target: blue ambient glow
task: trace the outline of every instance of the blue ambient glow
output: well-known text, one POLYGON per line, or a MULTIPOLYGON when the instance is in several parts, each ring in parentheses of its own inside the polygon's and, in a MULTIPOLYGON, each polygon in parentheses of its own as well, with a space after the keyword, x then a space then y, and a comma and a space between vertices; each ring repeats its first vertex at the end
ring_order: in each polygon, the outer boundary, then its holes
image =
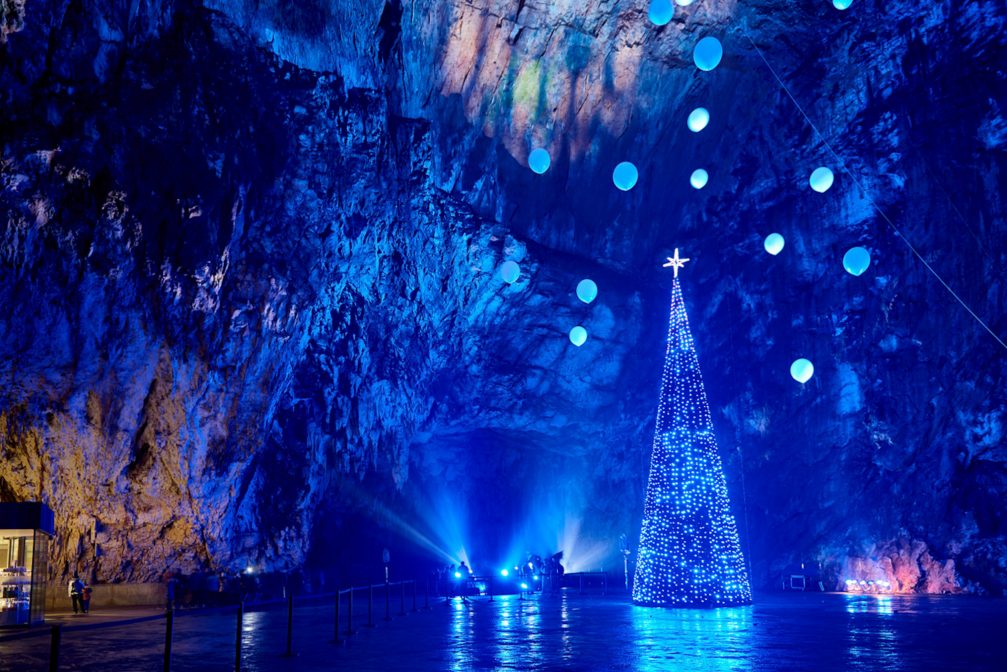
POLYGON ((834 175, 830 168, 824 167, 819 167, 812 172, 809 182, 812 189, 819 193, 824 193, 830 189, 833 185, 834 179, 834 175))
POLYGON ((621 162, 615 168, 613 172, 613 181, 616 187, 623 191, 629 191, 636 185, 639 175, 637 168, 632 162, 621 162))
POLYGON ((703 169, 697 169, 692 174, 690 178, 690 183, 692 187, 698 190, 704 188, 707 184, 709 180, 709 175, 707 171, 703 169))
POLYGON ((851 6, 853 0, 833 0, 833 4, 836 9, 841 10, 845 10, 851 6))
POLYGON ((771 233, 766 238, 764 242, 765 251, 774 256, 779 254, 783 249, 785 245, 785 239, 781 234, 775 233, 771 233))
POLYGON ((520 276, 520 267, 516 262, 509 260, 504 262, 500 267, 500 274, 502 279, 509 284, 514 284, 520 276))
POLYGON ((578 347, 582 346, 587 341, 588 334, 585 328, 581 326, 574 326, 569 333, 569 338, 572 344, 578 347))
POLYGON ((596 283, 590 279, 583 279, 577 284, 576 293, 578 297, 583 303, 588 304, 592 303, 597 296, 598 290, 596 283))
POLYGON ((648 14, 651 22, 658 26, 663 26, 670 22, 673 16, 673 6, 670 0, 651 0, 649 6, 648 14))
POLYGON ((720 42, 716 37, 708 36, 701 39, 696 45, 694 52, 694 61, 697 67, 703 71, 713 71, 720 63, 723 56, 723 49, 720 42))
POLYGON ((871 259, 869 253, 865 248, 857 246, 848 250, 844 256, 843 261, 843 265, 846 271, 854 276, 860 276, 866 271, 870 264, 871 259))
POLYGON ((635 604, 650 606, 719 606, 751 603, 751 591, 734 517, 731 512, 725 477, 718 451, 709 407, 678 278, 673 284, 666 349, 653 446, 632 598, 635 604))
POLYGON ((531 170, 537 174, 543 174, 548 170, 551 164, 551 158, 547 150, 543 148, 536 148, 528 155, 528 164, 531 170))
POLYGON ((811 379, 814 373, 814 367, 811 361, 804 358, 799 358, 792 363, 790 370, 791 375, 797 382, 804 383, 811 379))
POLYGON ((688 128, 693 132, 697 133, 705 129, 709 122, 710 116, 708 110, 702 107, 698 107, 691 112, 687 121, 688 128))

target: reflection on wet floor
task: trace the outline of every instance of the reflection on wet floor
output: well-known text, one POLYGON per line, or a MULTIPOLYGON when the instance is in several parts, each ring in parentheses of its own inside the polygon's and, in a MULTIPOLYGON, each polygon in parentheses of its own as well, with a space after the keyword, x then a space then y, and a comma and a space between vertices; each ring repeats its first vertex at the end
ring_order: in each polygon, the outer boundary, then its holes
MULTIPOLYGON (((376 628, 364 628, 342 645, 334 645, 331 604, 304 605, 295 611, 295 659, 284 659, 286 610, 245 613, 243 620, 242 669, 253 671, 336 670, 399 672, 494 670, 609 670, 643 672, 690 670, 713 672, 741 670, 1003 670, 1007 659, 1002 639, 1007 629, 1007 600, 884 595, 762 594, 751 607, 703 610, 642 608, 629 604, 626 596, 594 596, 571 593, 521 599, 517 596, 433 602, 430 610, 379 622, 376 628)), ((163 624, 156 622, 84 632, 66 632, 63 669, 77 671, 160 670, 163 624)), ((182 671, 233 670, 235 613, 218 612, 210 614, 185 614, 176 619, 172 669, 182 671)), ((0 643, 0 670, 47 670, 48 639, 0 643)), ((353 617, 366 622, 366 604, 353 617)))

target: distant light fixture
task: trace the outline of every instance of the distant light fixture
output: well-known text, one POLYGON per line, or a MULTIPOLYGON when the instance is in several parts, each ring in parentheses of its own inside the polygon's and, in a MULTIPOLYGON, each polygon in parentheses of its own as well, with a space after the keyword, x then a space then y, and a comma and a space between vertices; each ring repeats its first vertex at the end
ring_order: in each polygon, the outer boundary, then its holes
POLYGON ((509 570, 505 568, 500 572, 503 577, 508 577, 509 575, 509 570))
POLYGON ((692 174, 690 178, 690 183, 693 188, 698 190, 703 188, 708 184, 709 178, 708 172, 704 169, 697 169, 692 174))
POLYGON ((675 3, 683 7, 691 5, 693 2, 693 0, 675 0, 675 3))
POLYGON ((454 571, 454 576, 457 580, 458 579, 462 578, 462 574, 460 572, 456 571, 455 573, 454 571))
POLYGON ((245 568, 245 573, 250 575, 254 573, 254 567, 250 565, 245 568))
POLYGON ((810 360, 803 358, 799 358, 792 363, 790 371, 792 377, 798 382, 803 384, 812 378, 814 371, 814 366, 810 360))
POLYGON ((528 164, 530 169, 537 174, 544 174, 549 168, 551 164, 551 158, 548 151, 543 148, 536 148, 531 151, 528 157, 528 164))
POLYGON ((847 272, 856 277, 861 275, 866 271, 870 264, 871 260, 870 253, 865 248, 857 246, 848 250, 844 256, 843 261, 844 268, 847 272))
POLYGON ((633 163, 625 161, 618 164, 613 171, 613 182, 617 188, 623 191, 629 191, 637 184, 639 177, 638 169, 633 163))
POLYGON ((785 239, 780 233, 771 233, 766 238, 764 242, 764 249, 770 254, 774 256, 778 255, 783 249, 785 245, 785 239))
MULTIPOLYGON (((572 328, 569 333, 569 338, 572 344, 580 348, 586 341, 588 337, 587 329, 579 325, 572 328)), ((528 567, 532 567, 530 563, 528 567)))
POLYGON ((824 166, 815 169, 810 176, 809 181, 811 188, 818 193, 825 193, 833 186, 834 180, 834 175, 832 170, 824 166))
POLYGON ((836 9, 841 10, 845 10, 849 8, 852 4, 852 0, 833 0, 833 4, 836 9))
POLYGON ((521 588, 525 590, 529 589, 528 588, 528 584, 524 582, 521 583, 521 588))
POLYGON ((705 129, 709 123, 710 115, 707 109, 703 107, 698 107, 691 112, 687 120, 687 125, 690 131, 697 133, 705 129))
POLYGON ((519 264, 511 259, 502 263, 500 267, 500 276, 506 283, 511 284, 517 281, 520 276, 521 270, 519 264))
POLYGON ((650 21, 657 26, 664 26, 672 20, 673 16, 673 6, 671 0, 650 0, 648 14, 650 21))
POLYGON ((699 40, 694 49, 694 60, 696 67, 703 71, 713 71, 720 63, 723 56, 723 48, 720 42, 716 37, 708 36, 699 40))
POLYGON ((539 577, 538 575, 533 575, 533 580, 536 581, 540 578, 539 577))
POLYGON ((592 279, 583 279, 577 284, 576 293, 579 299, 584 303, 589 304, 594 301, 597 296, 598 290, 597 284, 592 279))

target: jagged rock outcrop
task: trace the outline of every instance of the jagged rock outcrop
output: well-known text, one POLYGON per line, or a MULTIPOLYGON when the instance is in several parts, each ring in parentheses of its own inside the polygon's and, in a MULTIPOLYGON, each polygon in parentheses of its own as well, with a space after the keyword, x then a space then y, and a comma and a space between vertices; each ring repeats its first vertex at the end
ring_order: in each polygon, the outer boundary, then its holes
POLYGON ((995 2, 869 5, 837 13, 829 3, 693 3, 661 30, 646 22, 646 3, 433 2, 206 3, 4 2, 0 16, 0 299, 0 497, 46 499, 58 513, 57 574, 85 565, 103 580, 149 580, 169 569, 292 567, 338 536, 350 518, 392 502, 406 520, 432 490, 469 503, 483 546, 502 544, 486 532, 569 509, 585 537, 610 542, 639 523, 667 297, 658 262, 676 245, 693 258, 685 290, 732 493, 759 581, 800 558, 867 570, 906 549, 921 572, 912 588, 946 590, 956 571, 960 584, 999 591, 1007 582, 1004 350, 963 310, 906 246, 907 240, 997 335, 1007 334, 1003 178, 1007 155, 1004 14, 995 2), (712 74, 691 67, 691 45, 707 32, 722 36, 726 59, 712 74), (841 254, 856 243, 873 251, 870 273, 856 280, 842 271, 841 254), (622 159, 638 163, 642 181, 628 194, 611 187, 611 168, 622 159), (832 165, 837 186, 820 196, 805 187, 811 168, 832 165), (814 360, 817 376, 802 388, 786 372, 798 355, 814 360), (572 294, 577 281, 589 275, 602 288, 597 302, 585 307, 572 294), (554 164, 543 177, 526 170, 527 152, 547 146, 554 164), (711 126, 697 136, 683 119, 698 104, 711 110, 711 126), (788 247, 773 259, 760 250, 770 231, 784 233, 788 247), (815 134, 766 66, 773 66, 824 137, 815 134), (521 263, 522 277, 508 286, 495 272, 505 258, 521 263), (707 167, 712 183, 699 193, 687 185, 692 169, 707 167), (589 328, 589 342, 577 350, 565 338, 575 323, 589 328))

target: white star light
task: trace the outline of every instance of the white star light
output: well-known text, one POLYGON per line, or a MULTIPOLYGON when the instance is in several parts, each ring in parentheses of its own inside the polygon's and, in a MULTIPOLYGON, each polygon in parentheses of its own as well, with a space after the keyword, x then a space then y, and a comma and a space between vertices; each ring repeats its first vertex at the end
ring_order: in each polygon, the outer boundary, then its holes
POLYGON ((677 278, 678 270, 684 267, 684 264, 691 260, 688 258, 679 258, 679 249, 675 247, 674 257, 668 257, 668 262, 662 266, 665 268, 671 267, 674 271, 674 277, 677 278))

